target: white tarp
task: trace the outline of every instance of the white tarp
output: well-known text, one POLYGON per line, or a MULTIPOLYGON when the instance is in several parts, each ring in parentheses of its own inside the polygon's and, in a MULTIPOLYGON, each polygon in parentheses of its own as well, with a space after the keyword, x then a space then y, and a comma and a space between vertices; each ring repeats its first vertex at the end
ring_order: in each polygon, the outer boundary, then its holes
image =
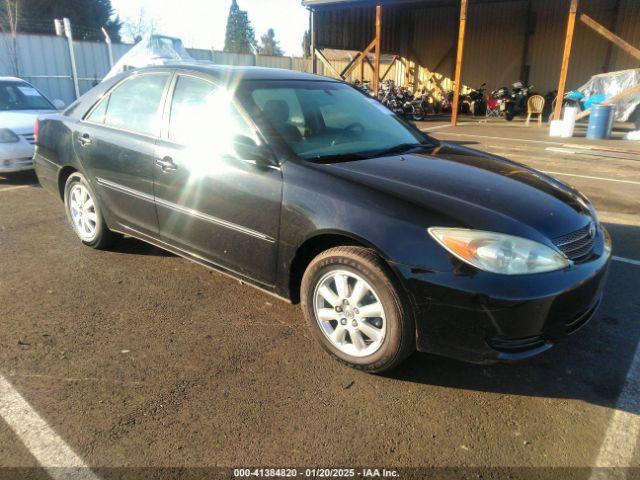
POLYGON ((160 65, 170 61, 194 61, 184 47, 181 39, 160 35, 148 35, 123 55, 120 59, 112 68, 104 78, 107 79, 121 72, 131 69, 154 65, 160 65))
MULTIPOLYGON (((593 103, 598 103, 603 100, 614 96, 639 84, 640 84, 640 69, 630 69, 627 70, 605 73, 592 76, 590 80, 579 88, 577 90, 582 93, 587 101, 594 96, 597 100, 593 103)), ((634 94, 624 97, 615 103, 615 121, 626 122, 640 103, 640 91, 634 94)), ((585 104, 586 109, 590 107, 590 104, 585 104)))

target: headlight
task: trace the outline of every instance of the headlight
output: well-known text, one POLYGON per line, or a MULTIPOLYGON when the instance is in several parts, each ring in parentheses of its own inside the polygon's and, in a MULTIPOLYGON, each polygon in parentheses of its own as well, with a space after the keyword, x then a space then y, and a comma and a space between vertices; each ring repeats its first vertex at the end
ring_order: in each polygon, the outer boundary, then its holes
POLYGON ((499 274, 512 275, 539 273, 562 269, 570 265, 570 261, 561 253, 537 242, 519 237, 497 233, 456 228, 445 228, 433 227, 428 229, 430 235, 448 251, 461 260, 481 270, 499 274))
POLYGON ((0 129, 0 143, 14 143, 19 141, 19 137, 12 131, 9 129, 3 128, 5 129, 0 129))

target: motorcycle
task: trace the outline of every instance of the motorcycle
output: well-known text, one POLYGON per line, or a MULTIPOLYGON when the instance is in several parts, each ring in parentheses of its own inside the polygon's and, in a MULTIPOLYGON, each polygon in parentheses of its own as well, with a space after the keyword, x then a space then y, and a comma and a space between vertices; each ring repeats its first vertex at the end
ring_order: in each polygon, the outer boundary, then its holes
POLYGON ((505 113, 505 119, 508 121, 512 121, 517 116, 525 114, 527 110, 527 101, 532 94, 533 86, 531 85, 525 85, 521 82, 517 82, 512 85, 512 93, 506 98, 505 113))
POLYGON ((440 102, 440 106, 439 110, 442 112, 446 113, 450 113, 452 109, 452 108, 454 93, 452 90, 450 90, 446 92, 446 93, 442 98, 440 102))
POLYGON ((358 90, 367 95, 372 96, 373 96, 372 89, 371 91, 370 85, 370 81, 366 80, 361 82, 360 80, 356 80, 353 85, 358 90))
POLYGON ((427 95, 422 95, 416 98, 412 92, 405 88, 396 86, 392 81, 387 81, 383 87, 383 91, 381 97, 381 101, 385 106, 398 115, 409 117, 416 121, 424 120, 427 114, 429 107, 427 100, 427 95))
MULTIPOLYGON (((565 93, 562 103, 563 107, 568 106, 576 107, 581 111, 589 109, 595 104, 603 102, 607 97, 606 95, 598 94, 586 97, 582 92, 575 90, 565 93)), ((553 98, 550 104, 551 106, 549 115, 552 115, 557 101, 557 90, 549 93, 544 97, 547 99, 552 96, 553 98)))
POLYGON ((492 91, 486 101, 486 116, 496 116, 498 117, 503 115, 506 107, 506 100, 509 95, 509 89, 506 87, 502 87, 492 91))
POLYGON ((486 83, 483 83, 478 89, 474 89, 462 97, 460 111, 462 113, 469 113, 475 116, 480 115, 484 115, 486 111, 486 104, 484 95, 486 83))

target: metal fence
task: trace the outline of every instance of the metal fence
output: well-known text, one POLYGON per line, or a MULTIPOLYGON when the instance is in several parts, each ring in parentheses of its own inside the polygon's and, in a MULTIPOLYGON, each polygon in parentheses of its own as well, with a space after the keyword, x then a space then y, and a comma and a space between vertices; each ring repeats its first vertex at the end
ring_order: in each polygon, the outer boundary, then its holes
MULTIPOLYGON (((69 51, 66 38, 48 35, 18 34, 14 41, 10 35, 0 33, 0 76, 17 76, 30 82, 44 93, 51 99, 59 99, 68 104, 75 100, 75 95, 69 51)), ((311 61, 306 58, 227 53, 219 51, 199 49, 186 49, 195 59, 209 61, 222 65, 256 66, 280 68, 307 72, 311 72, 311 61)), ((106 43, 96 42, 74 41, 74 49, 80 92, 84 93, 99 82, 110 69, 108 50, 106 43)), ((131 44, 112 44, 114 63, 131 48, 131 44)), ((394 65, 389 72, 388 78, 401 82, 397 77, 404 75, 402 67, 394 65)), ((348 61, 332 61, 334 68, 339 72, 347 65, 348 61)), ((369 67, 365 71, 365 79, 372 80, 372 71, 369 67)), ((318 61, 318 74, 325 75, 324 66, 318 61)), ((356 68, 348 80, 355 80, 360 74, 356 68)), ((387 66, 382 64, 381 70, 385 71, 387 66)))

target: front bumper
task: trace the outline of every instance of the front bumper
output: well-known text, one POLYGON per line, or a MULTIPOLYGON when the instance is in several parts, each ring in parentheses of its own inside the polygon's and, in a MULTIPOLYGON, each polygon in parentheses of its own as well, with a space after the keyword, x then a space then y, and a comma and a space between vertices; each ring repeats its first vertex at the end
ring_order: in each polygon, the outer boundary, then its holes
POLYGON ((34 168, 33 159, 30 157, 26 158, 8 159, 0 160, 0 173, 13 173, 23 171, 31 170, 34 168))
POLYGON ((600 303, 610 260, 610 242, 607 231, 601 228, 596 239, 592 256, 588 261, 560 271, 532 275, 506 276, 482 272, 460 263, 449 272, 429 272, 423 269, 395 264, 413 301, 417 331, 417 349, 475 363, 492 363, 498 361, 514 361, 530 357, 543 352, 584 326, 594 315, 600 303))
POLYGON ((33 160, 35 145, 27 140, 28 135, 19 134, 20 140, 14 143, 6 143, 0 144, 0 173, 10 173, 34 169, 33 160))

